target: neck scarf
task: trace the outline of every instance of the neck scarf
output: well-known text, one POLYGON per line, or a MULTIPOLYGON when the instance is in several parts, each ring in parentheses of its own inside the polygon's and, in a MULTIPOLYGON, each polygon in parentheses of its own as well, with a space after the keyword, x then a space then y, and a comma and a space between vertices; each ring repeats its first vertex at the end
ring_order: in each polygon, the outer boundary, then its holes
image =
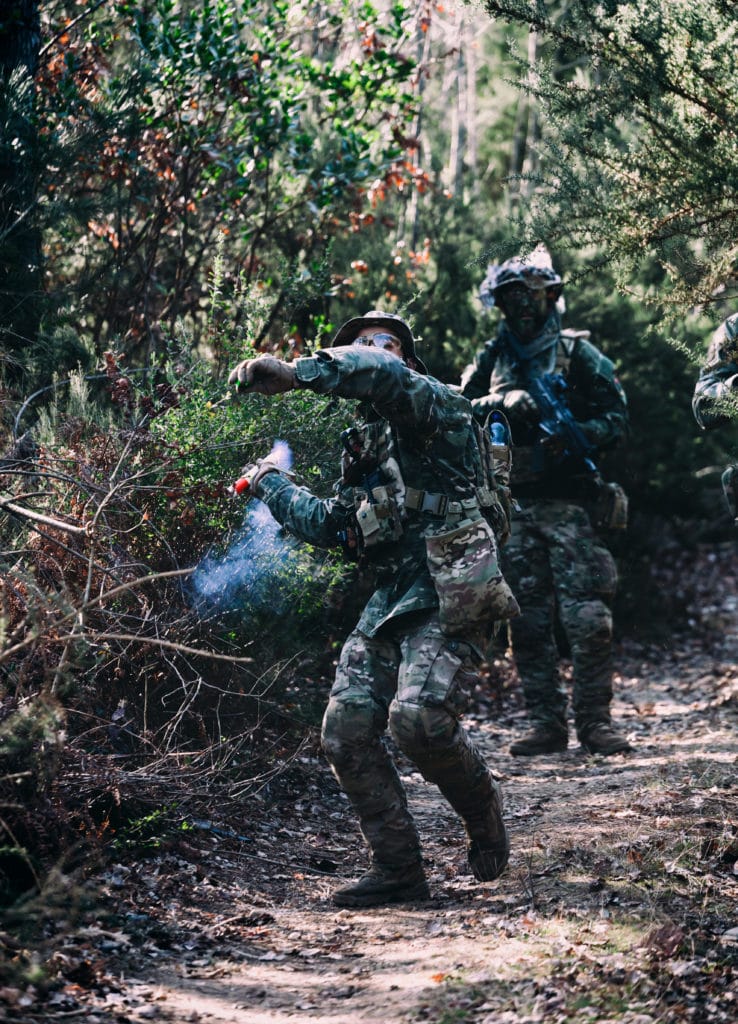
POLYGON ((554 308, 543 326, 539 334, 529 341, 522 341, 510 328, 506 320, 500 323, 499 338, 515 355, 520 362, 528 362, 541 353, 556 345, 561 331, 561 319, 558 311, 554 308))

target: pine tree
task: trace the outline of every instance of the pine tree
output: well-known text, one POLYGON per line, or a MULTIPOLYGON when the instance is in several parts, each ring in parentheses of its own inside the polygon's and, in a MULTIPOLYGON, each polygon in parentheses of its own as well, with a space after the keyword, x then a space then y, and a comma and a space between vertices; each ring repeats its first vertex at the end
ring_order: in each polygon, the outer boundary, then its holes
POLYGON ((715 318, 736 294, 738 164, 735 157, 738 140, 738 89, 735 4, 702 0, 607 0, 575 0, 566 4, 545 4, 528 0, 484 0, 491 16, 533 27, 548 44, 532 68, 525 54, 519 56, 519 69, 542 114, 542 172, 529 176, 530 203, 525 214, 530 238, 545 237, 550 245, 573 248, 595 247, 619 270, 621 282, 629 281, 652 259, 667 273, 658 290, 662 307, 684 311, 699 304, 716 305, 715 318))

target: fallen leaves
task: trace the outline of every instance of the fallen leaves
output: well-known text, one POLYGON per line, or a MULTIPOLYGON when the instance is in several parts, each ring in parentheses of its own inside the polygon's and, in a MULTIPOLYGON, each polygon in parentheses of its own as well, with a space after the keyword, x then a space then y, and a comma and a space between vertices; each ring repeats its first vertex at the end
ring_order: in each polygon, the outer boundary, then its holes
POLYGON ((685 937, 683 929, 679 926, 669 922, 655 928, 651 930, 643 941, 642 945, 652 956, 662 958, 669 958, 674 956, 680 947, 685 937))

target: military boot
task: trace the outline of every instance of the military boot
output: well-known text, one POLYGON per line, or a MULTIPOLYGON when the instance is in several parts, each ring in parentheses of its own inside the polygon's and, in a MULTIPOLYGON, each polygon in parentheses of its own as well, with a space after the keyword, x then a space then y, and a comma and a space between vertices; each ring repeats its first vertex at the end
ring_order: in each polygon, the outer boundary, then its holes
POLYGON ((533 729, 519 740, 513 743, 510 748, 510 753, 516 756, 535 756, 550 753, 566 751, 568 744, 568 737, 566 728, 551 724, 536 724, 533 729))
POLYGON ((365 874, 356 881, 335 891, 332 897, 334 904, 343 907, 368 907, 400 902, 407 902, 430 899, 430 892, 421 863, 415 863, 401 868, 393 869, 374 862, 365 874))
POLYGON ((578 731, 578 737, 583 748, 589 753, 608 756, 617 753, 632 751, 633 747, 624 736, 608 721, 601 721, 592 723, 578 731))
POLYGON ((508 861, 510 845, 502 814, 502 796, 500 788, 497 783, 493 783, 494 788, 493 799, 484 812, 478 816, 468 815, 465 820, 465 826, 469 840, 468 851, 468 861, 474 877, 479 881, 491 881, 498 877, 503 871, 508 861))

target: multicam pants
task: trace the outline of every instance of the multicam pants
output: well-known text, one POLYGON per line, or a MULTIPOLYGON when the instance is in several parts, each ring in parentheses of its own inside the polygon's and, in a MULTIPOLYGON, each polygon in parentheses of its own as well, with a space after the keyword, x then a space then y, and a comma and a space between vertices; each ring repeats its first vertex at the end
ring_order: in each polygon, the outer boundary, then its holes
POLYGON ((617 579, 615 563, 610 553, 597 539, 583 507, 555 499, 520 500, 521 511, 514 515, 512 536, 502 553, 502 569, 520 605, 521 614, 510 622, 513 655, 521 679, 527 708, 534 724, 566 727, 567 695, 559 676, 554 624, 557 613, 569 645, 573 664, 573 706, 577 730, 581 733, 591 722, 608 720, 612 693, 612 616, 608 605, 615 593, 617 579))
POLYGON ((407 618, 379 640, 354 631, 344 644, 323 723, 322 744, 334 772, 357 813, 374 861, 389 868, 401 868, 420 860, 419 838, 398 773, 382 737, 387 727, 400 750, 414 762, 425 779, 436 784, 454 809, 467 821, 483 814, 493 799, 493 782, 485 763, 458 720, 468 704, 469 691, 476 678, 476 654, 473 646, 460 638, 448 639, 440 630, 436 611, 409 626, 407 618))

